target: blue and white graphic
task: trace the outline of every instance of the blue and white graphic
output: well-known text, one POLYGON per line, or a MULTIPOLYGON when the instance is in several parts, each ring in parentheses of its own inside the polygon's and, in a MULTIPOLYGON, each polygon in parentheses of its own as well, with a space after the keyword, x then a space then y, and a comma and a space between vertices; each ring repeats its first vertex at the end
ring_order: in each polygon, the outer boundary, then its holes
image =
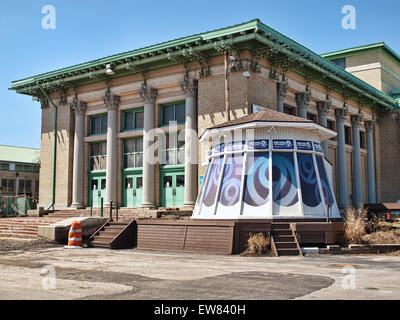
POLYGON ((323 153, 323 151, 320 143, 314 142, 313 141, 314 149, 315 151, 321 153, 323 153))
POLYGON ((267 139, 262 139, 264 140, 259 140, 249 141, 248 144, 248 150, 264 150, 269 149, 269 140, 267 139))
POLYGON ((243 141, 238 141, 240 142, 235 142, 227 144, 226 148, 225 146, 225 151, 240 151, 244 150, 245 142, 243 141))
POLYGON ((296 140, 297 149, 300 150, 308 151, 312 151, 313 150, 312 143, 311 141, 300 140, 296 140))
POLYGON ((273 142, 273 148, 275 149, 286 150, 290 150, 294 149, 294 145, 293 140, 287 139, 274 139, 273 142))

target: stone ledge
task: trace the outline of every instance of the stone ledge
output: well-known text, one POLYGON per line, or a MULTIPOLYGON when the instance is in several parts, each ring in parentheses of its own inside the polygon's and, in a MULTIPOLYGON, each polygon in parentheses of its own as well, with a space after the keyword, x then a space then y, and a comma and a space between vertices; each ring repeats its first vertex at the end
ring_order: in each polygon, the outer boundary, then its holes
POLYGON ((89 237, 101 226, 107 221, 107 218, 93 217, 77 217, 73 218, 69 218, 50 225, 44 226, 39 226, 38 231, 39 236, 52 241, 56 241, 66 243, 68 239, 68 235, 71 225, 73 221, 80 221, 82 224, 82 235, 83 239, 87 239, 89 237))

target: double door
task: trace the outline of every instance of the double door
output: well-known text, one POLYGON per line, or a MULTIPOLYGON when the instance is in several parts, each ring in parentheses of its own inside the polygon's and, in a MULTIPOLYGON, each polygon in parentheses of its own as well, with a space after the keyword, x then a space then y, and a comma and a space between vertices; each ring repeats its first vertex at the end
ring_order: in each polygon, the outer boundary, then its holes
POLYGON ((123 206, 128 207, 138 207, 141 205, 142 201, 143 179, 142 174, 136 173, 129 173, 123 175, 123 206))
POLYGON ((160 203, 162 207, 178 207, 183 206, 184 200, 184 189, 185 183, 184 168, 180 169, 170 170, 160 170, 160 176, 161 180, 160 182, 161 192, 161 196, 160 203))
POLYGON ((90 177, 90 183, 89 181, 90 190, 89 192, 90 202, 93 207, 100 207, 101 205, 101 199, 103 199, 103 204, 104 204, 106 193, 106 179, 105 175, 98 175, 90 177))

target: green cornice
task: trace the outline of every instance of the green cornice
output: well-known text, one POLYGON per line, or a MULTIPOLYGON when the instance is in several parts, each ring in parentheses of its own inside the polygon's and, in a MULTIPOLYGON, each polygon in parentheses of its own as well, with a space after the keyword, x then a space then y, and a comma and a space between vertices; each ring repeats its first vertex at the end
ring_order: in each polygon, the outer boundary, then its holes
POLYGON ((330 60, 355 55, 362 53, 369 52, 374 50, 381 49, 382 50, 399 64, 400 64, 400 55, 399 55, 385 43, 383 42, 377 42, 379 43, 375 43, 356 47, 346 49, 327 53, 320 55, 323 57, 330 60))
POLYGON ((224 28, 170 41, 123 53, 118 54, 35 76, 12 82, 11 89, 21 93, 35 96, 38 84, 50 91, 60 87, 75 87, 105 80, 105 64, 111 64, 115 73, 114 78, 136 73, 145 72, 181 63, 187 59, 197 59, 208 58, 221 54, 215 44, 233 45, 240 50, 248 49, 256 53, 267 49, 270 55, 271 49, 276 58, 288 57, 292 63, 290 68, 316 82, 335 88, 363 104, 373 105, 377 104, 382 106, 386 109, 391 109, 397 106, 397 100, 378 90, 325 59, 312 51, 262 23, 257 18, 248 22, 224 28))

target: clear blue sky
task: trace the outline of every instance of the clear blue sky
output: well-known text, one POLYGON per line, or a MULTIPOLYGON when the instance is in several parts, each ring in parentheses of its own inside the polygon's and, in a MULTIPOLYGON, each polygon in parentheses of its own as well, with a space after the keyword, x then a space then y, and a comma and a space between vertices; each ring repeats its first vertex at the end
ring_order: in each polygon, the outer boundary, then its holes
POLYGON ((40 147, 41 110, 38 102, 32 102, 31 98, 8 90, 11 81, 98 58, 189 35, 236 24, 256 18, 280 32, 304 45, 317 53, 323 53, 355 46, 384 41, 396 52, 400 53, 400 22, 398 18, 400 10, 400 0, 349 0, 345 1, 337 0, 242 0, 188 0, 184 1, 166 0, 159 1, 113 0, 0 0, 0 39, 1 43, 0 102, 1 113, 0 144, 40 147), (42 7, 49 4, 56 8, 56 30, 45 30, 41 28, 42 7), (342 16, 341 7, 350 4, 356 8, 356 30, 344 30, 341 25, 342 16))

